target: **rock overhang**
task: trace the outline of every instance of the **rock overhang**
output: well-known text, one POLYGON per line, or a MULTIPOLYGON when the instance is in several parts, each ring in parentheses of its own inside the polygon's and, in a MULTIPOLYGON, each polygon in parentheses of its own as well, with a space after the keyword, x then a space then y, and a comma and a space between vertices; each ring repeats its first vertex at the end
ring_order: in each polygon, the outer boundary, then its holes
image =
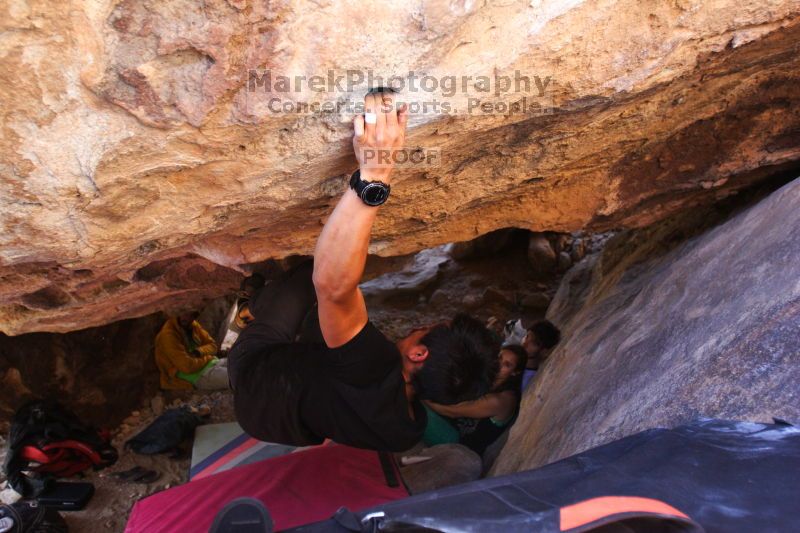
MULTIPOLYGON (((438 149, 443 154, 437 168, 399 170, 392 197, 376 223, 371 252, 396 256, 443 243, 466 240, 502 227, 563 231, 643 226, 677 211, 726 196, 800 160, 799 5, 789 1, 743 6, 731 1, 711 8, 697 1, 647 7, 635 2, 513 2, 495 5, 425 3, 419 12, 401 4, 335 2, 323 5, 291 0, 267 7, 243 2, 207 2, 204 11, 191 2, 126 2, 8 9, 5 25, 11 32, 2 47, 10 67, 0 76, 4 106, 0 264, 0 330, 11 335, 31 331, 70 331, 197 302, 232 291, 250 263, 311 252, 321 225, 343 189, 344 176, 354 168, 347 116, 262 114, 247 102, 248 72, 254 68, 309 75, 378 65, 379 73, 420 71, 436 76, 523 72, 547 78, 553 107, 546 113, 412 116, 407 144, 438 149), (391 21, 393 30, 368 39, 357 37, 358 28, 391 21)), ((510 92, 494 99, 509 104, 517 97, 510 92)))

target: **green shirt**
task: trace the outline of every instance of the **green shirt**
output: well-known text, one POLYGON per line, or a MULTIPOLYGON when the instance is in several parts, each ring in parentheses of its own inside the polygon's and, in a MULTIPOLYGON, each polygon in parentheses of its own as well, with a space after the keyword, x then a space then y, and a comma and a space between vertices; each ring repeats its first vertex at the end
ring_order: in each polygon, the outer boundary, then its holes
POLYGON ((423 402, 427 416, 427 424, 422 439, 426 446, 432 446, 440 444, 459 443, 459 432, 449 421, 449 419, 440 415, 431 409, 423 402))

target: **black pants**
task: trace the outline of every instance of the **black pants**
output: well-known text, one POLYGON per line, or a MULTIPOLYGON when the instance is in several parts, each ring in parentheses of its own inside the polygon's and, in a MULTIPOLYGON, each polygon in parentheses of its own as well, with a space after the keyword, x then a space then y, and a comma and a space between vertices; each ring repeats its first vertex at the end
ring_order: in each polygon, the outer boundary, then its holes
POLYGON ((299 405, 303 387, 303 370, 297 356, 303 344, 322 342, 316 306, 316 295, 312 281, 313 261, 309 260, 299 265, 255 293, 250 301, 250 308, 255 320, 244 329, 229 353, 229 374, 234 396, 234 407, 240 425, 253 437, 273 442, 297 445, 318 444, 322 439, 310 433, 303 425, 299 411, 299 405))
POLYGON ((280 278, 269 283, 257 291, 250 300, 250 310, 254 317, 254 322, 248 325, 237 340, 258 339, 261 343, 280 344, 291 343, 299 339, 302 342, 322 342, 316 310, 316 295, 312 280, 313 268, 313 260, 308 260, 290 270, 280 278))

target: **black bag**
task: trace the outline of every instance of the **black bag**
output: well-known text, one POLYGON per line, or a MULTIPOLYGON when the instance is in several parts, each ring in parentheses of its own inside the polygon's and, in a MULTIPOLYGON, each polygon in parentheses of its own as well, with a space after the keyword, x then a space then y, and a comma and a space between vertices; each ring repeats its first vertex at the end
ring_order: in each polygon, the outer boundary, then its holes
POLYGON ((56 477, 70 477, 89 468, 99 470, 115 463, 118 457, 116 450, 110 445, 109 438, 83 422, 75 415, 57 402, 37 400, 24 405, 15 414, 12 420, 6 458, 2 467, 11 487, 25 497, 37 497, 56 477))
POLYGON ((9 505, 0 504, 0 518, 10 518, 15 524, 8 533, 68 533, 68 527, 65 521, 57 511, 39 504, 34 500, 22 500, 9 505))
POLYGON ((202 417, 192 413, 186 406, 166 411, 142 431, 127 441, 125 446, 137 453, 150 455, 174 451, 179 448, 180 444, 188 439, 193 437, 195 428, 202 423, 202 417))

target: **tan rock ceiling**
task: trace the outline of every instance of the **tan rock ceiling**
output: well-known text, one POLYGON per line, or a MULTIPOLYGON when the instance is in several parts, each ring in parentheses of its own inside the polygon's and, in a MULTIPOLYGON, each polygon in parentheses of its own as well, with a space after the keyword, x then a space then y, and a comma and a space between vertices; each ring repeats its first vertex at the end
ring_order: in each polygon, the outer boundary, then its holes
MULTIPOLYGON (((472 95, 405 91, 407 102, 447 101, 461 113, 417 113, 410 118, 408 146, 441 150, 439 166, 402 170, 374 230, 372 252, 392 256, 510 226, 560 231, 644 225, 673 212, 721 197, 800 160, 800 1, 714 2, 679 0, 669 2, 552 0, 512 1, 289 1, 211 0, 37 1, 11 0, 0 5, 0 95, 2 122, 0 149, 0 330, 11 335, 31 331, 69 331, 196 302, 231 291, 248 264, 312 251, 321 224, 343 188, 343 176, 355 168, 350 145, 350 113, 270 113, 264 93, 247 91, 250 68, 295 77, 370 70, 377 75, 512 76, 515 71, 547 83, 544 101, 553 106, 549 113, 465 114, 462 109, 472 95)), ((482 102, 519 102, 520 92, 479 95, 482 102)), ((365 83, 349 92, 324 95, 323 101, 355 99, 367 88, 365 83)), ((321 99, 308 90, 288 96, 298 103, 321 99)))

